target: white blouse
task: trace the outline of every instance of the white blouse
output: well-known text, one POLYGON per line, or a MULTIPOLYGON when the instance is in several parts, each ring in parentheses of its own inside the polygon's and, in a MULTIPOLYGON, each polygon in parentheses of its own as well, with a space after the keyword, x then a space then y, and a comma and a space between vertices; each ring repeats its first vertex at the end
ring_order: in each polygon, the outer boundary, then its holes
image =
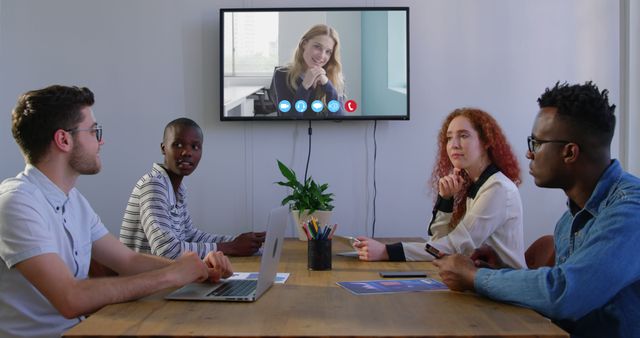
MULTIPOLYGON (((517 186, 501 172, 497 171, 487 178, 482 177, 475 183, 477 191, 474 195, 471 191, 466 201, 466 212, 462 220, 452 229, 448 226, 453 213, 435 210, 435 216, 430 225, 430 231, 432 235, 427 242, 445 253, 460 253, 468 256, 477 248, 484 244, 491 246, 497 253, 504 263, 514 268, 526 268, 524 254, 523 221, 522 204, 517 186)), ((424 250, 426 243, 412 242, 403 242, 402 245, 406 261, 430 261, 434 258, 424 250)))

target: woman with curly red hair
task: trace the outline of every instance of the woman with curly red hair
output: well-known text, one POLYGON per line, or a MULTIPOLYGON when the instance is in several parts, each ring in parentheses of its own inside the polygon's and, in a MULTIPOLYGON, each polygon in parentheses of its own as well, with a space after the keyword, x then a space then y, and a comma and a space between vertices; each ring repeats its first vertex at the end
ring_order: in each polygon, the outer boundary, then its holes
MULTIPOLYGON (((429 239, 427 243, 435 247, 445 254, 460 253, 469 255, 477 248, 484 244, 495 248, 503 262, 514 268, 526 267, 524 255, 522 204, 517 186, 521 183, 518 161, 498 124, 492 116, 482 110, 470 108, 463 108, 455 110, 446 117, 438 136, 438 152, 432 175, 433 189, 439 191, 433 211, 433 217, 428 229, 429 239)), ((425 251, 425 243, 404 242, 385 245, 370 238, 359 237, 360 242, 355 244, 360 259, 369 261, 382 260, 433 260, 432 256, 425 251)))

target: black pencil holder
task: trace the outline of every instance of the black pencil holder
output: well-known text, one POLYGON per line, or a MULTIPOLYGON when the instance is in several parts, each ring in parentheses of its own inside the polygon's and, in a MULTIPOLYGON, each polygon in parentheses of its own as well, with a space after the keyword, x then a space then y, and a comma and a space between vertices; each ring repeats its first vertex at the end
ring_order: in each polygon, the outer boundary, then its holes
POLYGON ((331 270, 332 266, 332 243, 330 239, 320 240, 315 240, 311 239, 307 241, 308 245, 308 270, 331 270))

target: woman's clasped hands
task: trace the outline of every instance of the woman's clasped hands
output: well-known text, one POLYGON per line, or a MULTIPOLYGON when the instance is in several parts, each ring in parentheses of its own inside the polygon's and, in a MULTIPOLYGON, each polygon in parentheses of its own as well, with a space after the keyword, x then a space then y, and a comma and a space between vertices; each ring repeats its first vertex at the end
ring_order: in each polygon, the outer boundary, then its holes
POLYGON ((323 85, 327 84, 328 80, 325 69, 321 67, 309 67, 305 73, 304 78, 302 84, 305 89, 310 89, 308 88, 314 87, 314 88, 318 85, 323 85))

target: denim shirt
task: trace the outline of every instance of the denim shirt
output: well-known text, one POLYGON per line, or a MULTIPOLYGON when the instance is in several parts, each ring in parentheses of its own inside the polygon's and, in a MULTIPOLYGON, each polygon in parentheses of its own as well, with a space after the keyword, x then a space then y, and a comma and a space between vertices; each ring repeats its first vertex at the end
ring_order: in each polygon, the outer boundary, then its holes
POLYGON ((531 308, 550 318, 574 337, 640 337, 640 263, 637 246, 640 241, 640 179, 623 171, 618 161, 614 160, 601 177, 584 208, 573 214, 569 211, 565 212, 556 225, 555 231, 556 265, 532 270, 520 270, 504 269, 498 270, 478 269, 475 279, 475 288, 478 293, 494 299, 531 308))

